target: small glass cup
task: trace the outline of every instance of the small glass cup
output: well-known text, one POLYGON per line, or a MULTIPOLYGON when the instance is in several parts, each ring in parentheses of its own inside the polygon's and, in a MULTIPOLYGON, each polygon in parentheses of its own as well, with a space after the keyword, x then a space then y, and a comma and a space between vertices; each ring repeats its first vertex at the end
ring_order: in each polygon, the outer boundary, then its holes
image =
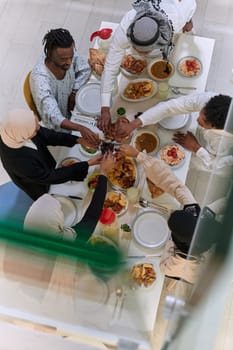
POLYGON ((169 87, 168 82, 160 82, 158 86, 158 95, 161 100, 162 98, 162 100, 167 98, 168 96, 169 91, 169 87))
POLYGON ((139 189, 135 187, 132 187, 128 188, 126 193, 128 200, 132 203, 136 203, 138 201, 139 197, 139 189))

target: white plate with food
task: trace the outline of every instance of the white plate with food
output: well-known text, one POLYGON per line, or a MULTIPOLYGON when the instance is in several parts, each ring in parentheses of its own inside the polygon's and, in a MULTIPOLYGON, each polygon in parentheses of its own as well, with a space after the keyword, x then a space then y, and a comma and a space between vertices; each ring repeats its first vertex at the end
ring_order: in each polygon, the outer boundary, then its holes
POLYGON ((197 77, 202 73, 202 64, 200 60, 196 57, 192 56, 187 56, 180 59, 177 64, 177 69, 180 75, 181 75, 188 78, 197 77))
POLYGON ((158 81, 165 81, 171 78, 175 71, 175 68, 171 61, 168 62, 162 59, 154 59, 149 63, 147 67, 147 71, 150 77, 155 80, 158 81), (168 70, 168 71, 165 70, 169 69, 168 70))
POLYGON ((121 97, 125 100, 129 102, 141 102, 149 99, 153 97, 157 93, 158 89, 158 84, 154 81, 150 79, 142 78, 138 79, 133 80, 127 84, 121 93, 121 97))
POLYGON ((128 54, 123 57, 120 68, 121 73, 127 77, 136 77, 145 72, 147 65, 147 60, 142 57, 138 55, 128 54))
POLYGON ((128 207, 128 201, 126 197, 122 192, 118 191, 109 191, 106 196, 104 203, 104 207, 107 208, 111 208, 116 214, 118 216, 122 215, 127 211, 128 207))
POLYGON ((159 147, 160 141, 158 135, 150 131, 145 129, 140 129, 142 130, 137 131, 133 137, 132 140, 132 144, 137 150, 141 152, 144 151, 149 154, 152 155, 156 154, 157 151, 159 147))
POLYGON ((166 219, 161 215, 155 211, 149 210, 138 215, 135 220, 132 228, 133 236, 136 242, 143 247, 148 248, 159 248, 163 246, 166 242, 168 238, 169 230, 166 219))
POLYGON ((159 125, 166 129, 171 130, 176 130, 181 128, 185 126, 187 123, 190 117, 190 115, 186 114, 180 114, 182 115, 171 116, 173 117, 168 117, 164 119, 159 122, 159 125))
POLYGON ((80 159, 79 159, 75 157, 66 157, 68 158, 64 158, 60 163, 59 161, 58 167, 67 167, 79 162, 80 162, 80 159))
POLYGON ((183 165, 185 161, 185 152, 184 148, 180 145, 176 143, 172 143, 165 145, 160 149, 159 154, 159 158, 164 161, 167 165, 171 166, 171 168, 175 169, 183 165))
POLYGON ((100 83, 88 83, 80 88, 77 93, 75 98, 76 108, 82 113, 84 113, 91 116, 92 115, 100 115, 101 107, 101 101, 100 96, 101 92, 100 91, 100 83))

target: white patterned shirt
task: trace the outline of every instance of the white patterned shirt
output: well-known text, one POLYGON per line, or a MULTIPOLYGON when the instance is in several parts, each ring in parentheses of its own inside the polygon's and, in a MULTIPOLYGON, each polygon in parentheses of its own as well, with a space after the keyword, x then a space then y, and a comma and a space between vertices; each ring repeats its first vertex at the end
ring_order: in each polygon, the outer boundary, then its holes
POLYGON ((68 110, 68 99, 72 89, 78 89, 86 83, 90 75, 90 67, 87 62, 86 58, 79 56, 76 50, 74 50, 74 54, 71 66, 62 80, 58 80, 50 70, 45 66, 45 56, 43 53, 32 70, 30 77, 30 86, 34 102, 35 102, 37 109, 44 124, 47 128, 65 132, 65 129, 59 128, 65 118, 70 119, 71 116, 68 110))

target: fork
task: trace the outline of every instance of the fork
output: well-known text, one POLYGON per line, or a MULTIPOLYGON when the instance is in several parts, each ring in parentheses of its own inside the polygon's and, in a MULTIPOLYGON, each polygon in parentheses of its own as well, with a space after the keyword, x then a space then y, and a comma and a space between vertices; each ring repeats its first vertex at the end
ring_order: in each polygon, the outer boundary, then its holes
POLYGON ((168 213, 169 210, 165 207, 159 204, 153 203, 154 202, 149 202, 149 201, 141 197, 140 196, 139 201, 140 206, 144 207, 145 208, 152 207, 156 209, 158 209, 167 213, 168 213))

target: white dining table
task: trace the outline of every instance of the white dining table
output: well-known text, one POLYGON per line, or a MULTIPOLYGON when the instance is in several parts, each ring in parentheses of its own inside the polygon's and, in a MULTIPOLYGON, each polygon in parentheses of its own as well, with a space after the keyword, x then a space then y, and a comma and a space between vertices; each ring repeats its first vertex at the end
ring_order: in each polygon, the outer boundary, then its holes
MULTIPOLYGON (((100 340, 109 344, 116 344, 120 338, 138 343, 141 349, 151 349, 151 338, 164 281, 164 277, 159 267, 160 257, 145 259, 140 257, 150 254, 161 255, 164 248, 154 249, 144 248, 137 244, 134 239, 121 236, 121 243, 126 255, 127 266, 132 266, 139 261, 152 261, 156 271, 156 281, 150 288, 127 289, 123 307, 120 318, 111 323, 113 310, 116 300, 116 288, 122 281, 122 275, 118 275, 107 282, 107 292, 104 285, 100 284, 100 288, 103 288, 103 295, 107 293, 107 300, 99 305, 87 299, 77 299, 76 290, 82 276, 87 276, 91 272, 78 266, 72 261, 69 265, 59 262, 54 272, 50 287, 46 291, 35 285, 27 289, 27 283, 22 289, 23 283, 16 283, 1 275, 0 284, 0 314, 25 319, 31 322, 51 326, 63 331, 100 340), (69 282, 74 287, 72 292, 66 292, 55 284, 60 272, 62 276, 71 273, 69 282), (137 257, 133 258, 127 258, 128 255, 137 257), (52 287, 53 283, 56 287, 52 287)), ((187 86, 196 87, 197 91, 204 91, 207 79, 214 47, 214 40, 212 39, 193 35, 181 34, 177 40, 176 47, 173 54, 172 61, 176 67, 177 60, 184 56, 195 56, 201 60, 203 68, 202 74, 194 79, 182 78, 176 71, 169 83, 176 86, 187 86)), ((88 189, 86 181, 81 183, 69 182, 62 185, 52 185, 49 192, 64 195, 79 195, 84 200, 75 200, 78 209, 77 222, 81 218, 90 200, 92 194, 88 189)), ((118 79, 118 92, 113 99, 112 114, 116 115, 117 108, 122 106, 126 109, 128 118, 133 119, 135 114, 143 111, 160 101, 157 95, 147 101, 139 102, 127 102, 121 98, 120 94, 128 79, 121 74, 118 79)), ((58 163, 66 157, 74 156, 82 160, 89 159, 80 151, 79 144, 71 148, 62 148, 57 158, 58 163)), ((136 207, 130 202, 128 210, 123 216, 119 217, 120 224, 125 223, 132 225, 135 217, 144 210, 136 207)), ((157 125, 151 127, 159 136, 161 145, 172 141, 173 131, 165 129, 157 125)), ((185 151, 186 161, 181 167, 174 170, 175 174, 185 183, 191 155, 190 151, 185 151)), ((155 201, 172 209, 179 207, 178 203, 168 195, 164 195, 155 201)), ((196 123, 194 114, 182 130, 195 129, 196 123)), ((118 24, 109 22, 102 22, 100 28, 116 28, 118 24)), ((143 196, 148 196, 148 190, 144 182, 139 182, 140 189, 143 196)), ((90 125, 91 129, 99 132, 96 125, 90 125)), ((96 170, 92 166, 89 170, 89 174, 96 170)), ((74 110, 73 121, 77 117, 74 110)), ((90 81, 96 81, 93 76, 90 81)), ((139 172, 143 171, 139 168, 139 172)))
MULTIPOLYGON (((154 287, 147 290, 141 290, 136 293, 130 293, 125 299, 121 318, 117 322, 115 326, 110 329, 111 334, 115 334, 119 337, 131 336, 132 339, 136 340, 145 347, 149 346, 150 335, 153 329, 161 293, 163 287, 164 277, 160 270, 159 265, 160 257, 154 257, 143 261, 152 261, 157 274, 157 278, 154 287)), ((181 34, 177 39, 176 45, 171 59, 175 67, 180 58, 187 56, 194 56, 200 59, 202 63, 202 72, 200 76, 191 79, 183 77, 176 71, 169 81, 170 85, 196 88, 196 92, 204 91, 207 79, 214 47, 214 40, 209 38, 201 37, 193 35, 181 34)), ((113 118, 117 115, 117 109, 122 106, 127 110, 126 114, 128 119, 132 120, 137 112, 142 112, 160 101, 157 95, 143 102, 129 102, 122 99, 121 94, 129 79, 122 74, 118 75, 118 91, 114 96, 111 110, 113 118)), ((128 260, 130 266, 143 259, 139 258, 148 254, 161 255, 164 248, 154 249, 143 248, 132 239, 128 243, 127 255, 136 257, 128 260)), ((168 130, 158 125, 148 127, 159 136, 161 146, 172 141, 174 130, 168 130)), ((185 183, 191 157, 191 152, 185 150, 185 161, 183 165, 173 170, 176 176, 180 178, 183 183, 185 183)), ((137 209, 131 203, 126 214, 119 218, 120 223, 127 223, 132 225, 136 216, 144 211, 144 209, 137 209)), ((180 204, 167 193, 154 200, 154 202, 165 206, 169 209, 174 209, 179 208, 180 204)), ((182 129, 182 131, 190 130, 194 131, 196 127, 196 113, 190 115, 188 123, 182 129)), ((142 196, 151 200, 149 192, 145 180, 144 183, 140 183, 142 196)), ((112 28, 113 32, 118 25, 108 22, 102 22, 100 28, 112 28)), ((77 150, 73 149, 69 154, 75 154, 82 159, 84 159, 77 145, 77 150)), ((176 95, 170 93, 168 98, 176 98, 176 95)), ((181 90, 186 93, 191 93, 195 90, 181 90)), ((91 126, 92 130, 98 131, 97 126, 91 126)), ((103 331, 102 337, 106 340, 106 333, 103 331)), ((96 77, 92 77, 91 81, 95 81, 96 77)), ((109 339, 109 328, 107 338, 109 339)), ((75 120, 75 110, 73 117, 75 120)), ((94 331, 90 329, 90 334, 94 331)), ((95 48, 97 43, 94 43, 95 48)), ((113 292, 113 298, 115 297, 113 292)))

